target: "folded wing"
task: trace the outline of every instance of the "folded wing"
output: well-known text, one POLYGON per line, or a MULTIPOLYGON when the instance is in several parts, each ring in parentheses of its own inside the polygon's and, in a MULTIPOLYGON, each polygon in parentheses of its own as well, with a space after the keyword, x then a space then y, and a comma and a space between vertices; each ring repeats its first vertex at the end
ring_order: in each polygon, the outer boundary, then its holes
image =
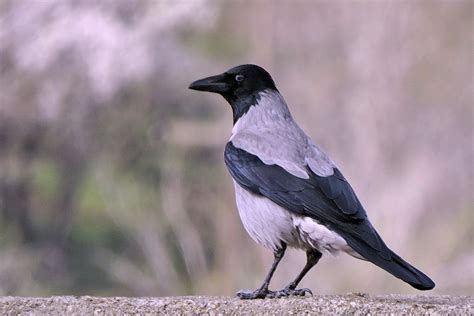
POLYGON ((372 226, 368 219, 365 211, 350 185, 336 167, 332 175, 324 176, 317 175, 308 166, 307 171, 309 178, 300 178, 288 172, 277 164, 267 165, 257 156, 236 147, 230 141, 225 148, 225 162, 230 173, 236 182, 249 191, 266 197, 281 206, 294 213, 311 217, 336 232, 344 238, 350 247, 363 257, 418 289, 430 289, 434 287, 434 283, 420 271, 410 265, 389 249, 372 226))

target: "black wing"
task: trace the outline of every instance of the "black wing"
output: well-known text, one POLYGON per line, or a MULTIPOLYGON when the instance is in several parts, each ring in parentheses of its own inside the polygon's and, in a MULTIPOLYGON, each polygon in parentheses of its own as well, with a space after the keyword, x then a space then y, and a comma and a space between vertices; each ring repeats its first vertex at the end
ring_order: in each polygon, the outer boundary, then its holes
POLYGON ((350 185, 337 168, 334 169, 334 174, 327 177, 318 176, 308 168, 309 179, 304 179, 294 176, 278 165, 266 165, 256 156, 236 147, 230 141, 225 148, 225 162, 230 173, 236 182, 249 191, 268 198, 277 204, 292 212, 311 217, 341 235, 352 249, 368 260, 419 289, 428 289, 434 287, 434 283, 425 275, 404 261, 389 249, 369 222, 366 213, 350 185))

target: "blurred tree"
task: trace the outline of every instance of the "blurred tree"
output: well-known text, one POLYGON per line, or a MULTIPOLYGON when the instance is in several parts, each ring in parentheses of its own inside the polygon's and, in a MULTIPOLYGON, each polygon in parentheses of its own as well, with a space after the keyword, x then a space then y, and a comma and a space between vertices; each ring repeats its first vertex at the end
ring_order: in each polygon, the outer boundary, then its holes
MULTIPOLYGON (((473 248, 472 55, 473 1, 385 2, 146 0, 62 1, 3 0, 0 9, 0 294, 43 295, 64 293, 118 295, 167 295, 191 293, 230 294, 239 287, 257 285, 272 255, 252 243, 242 229, 234 206, 232 186, 222 161, 222 149, 229 135, 231 116, 224 102, 212 96, 197 96, 185 88, 193 80, 241 63, 256 62, 271 71, 298 121, 344 169, 380 231, 393 247, 434 277, 441 293, 472 293, 474 252, 473 248)), ((408 291, 402 284, 364 263, 340 257, 337 262, 327 258, 308 279, 321 292, 368 291, 379 292, 408 291)), ((303 264, 304 258, 290 256, 276 275, 275 287, 292 278, 294 266, 303 264)))

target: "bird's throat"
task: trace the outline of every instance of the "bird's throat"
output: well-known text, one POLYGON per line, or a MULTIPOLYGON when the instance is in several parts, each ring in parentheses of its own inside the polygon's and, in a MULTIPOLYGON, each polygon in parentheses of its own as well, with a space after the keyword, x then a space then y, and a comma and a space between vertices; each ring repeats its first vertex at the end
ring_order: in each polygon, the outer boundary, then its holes
POLYGON ((236 97, 234 95, 230 96, 223 95, 224 97, 232 107, 233 115, 233 124, 235 125, 238 120, 249 111, 252 106, 257 106, 259 101, 261 97, 260 94, 252 94, 252 95, 236 97))

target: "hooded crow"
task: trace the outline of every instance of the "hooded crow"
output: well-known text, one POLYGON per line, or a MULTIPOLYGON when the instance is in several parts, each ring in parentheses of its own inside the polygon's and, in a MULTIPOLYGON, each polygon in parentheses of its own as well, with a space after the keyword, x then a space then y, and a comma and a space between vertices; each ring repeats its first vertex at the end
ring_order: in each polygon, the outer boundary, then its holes
POLYGON ((224 153, 225 162, 234 184, 237 206, 242 223, 253 240, 273 251, 274 261, 260 288, 254 291, 239 291, 236 295, 242 299, 270 298, 294 295, 303 296, 307 293, 312 294, 310 290, 295 288, 305 275, 319 260, 324 253, 335 254, 342 251, 354 257, 369 261, 419 290, 430 290, 436 285, 430 278, 389 249, 370 222, 364 209, 351 186, 334 163, 303 131, 294 120, 286 103, 268 72, 259 66, 248 64, 235 67, 221 74, 195 81, 188 87, 194 90, 212 92, 222 95, 232 107, 233 115, 232 133, 224 153), (287 246, 306 250, 307 263, 293 282, 280 291, 270 291, 268 287, 273 274, 284 254, 287 246))

